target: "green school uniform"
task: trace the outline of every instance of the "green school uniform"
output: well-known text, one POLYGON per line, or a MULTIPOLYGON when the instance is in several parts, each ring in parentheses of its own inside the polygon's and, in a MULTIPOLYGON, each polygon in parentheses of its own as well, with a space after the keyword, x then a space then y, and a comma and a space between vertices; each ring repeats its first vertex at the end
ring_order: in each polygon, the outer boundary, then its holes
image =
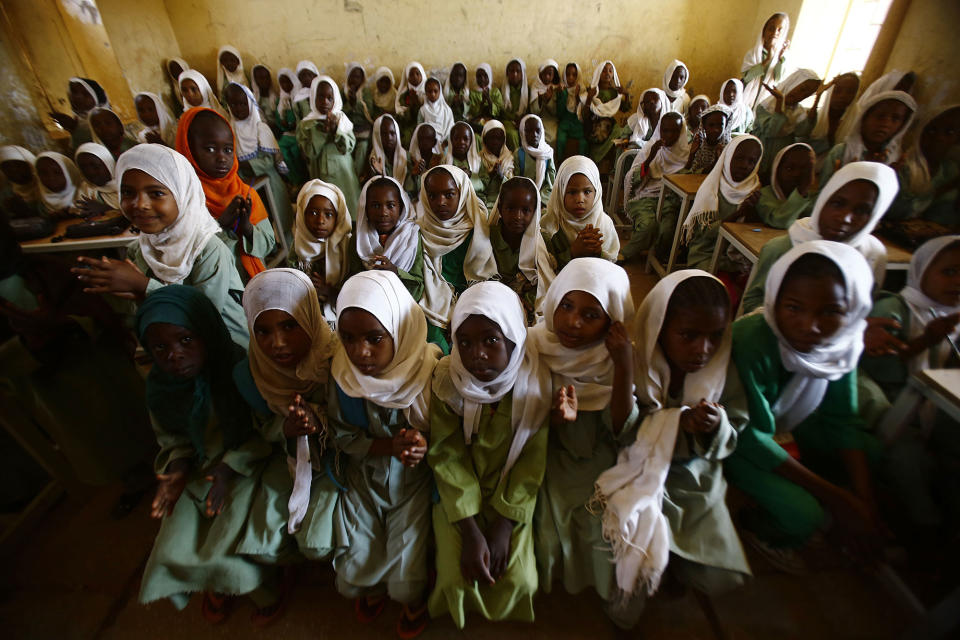
POLYGON ((557 107, 558 94, 556 92, 549 100, 545 100, 542 94, 536 98, 531 98, 528 111, 532 114, 538 115, 543 123, 544 131, 544 138, 548 144, 554 147, 555 155, 557 151, 556 147, 558 127, 559 125, 557 107))
POLYGON ((297 140, 302 151, 307 160, 310 177, 332 183, 339 187, 343 193, 352 217, 356 219, 356 208, 359 197, 359 183, 354 167, 352 153, 355 147, 356 139, 352 131, 344 133, 340 131, 329 133, 323 131, 324 121, 318 120, 302 120, 297 127, 297 140))
MULTIPOLYGON (((266 175, 268 179, 268 184, 282 229, 288 244, 292 244, 292 227, 294 219, 294 214, 285 182, 275 168, 275 155, 262 151, 258 151, 255 156, 244 159, 249 164, 251 172, 242 172, 242 176, 246 181, 255 176, 266 175)), ((275 241, 272 226, 268 218, 255 226, 254 239, 255 245, 259 226, 267 223, 261 231, 265 232, 269 229, 271 238, 275 241)), ((272 246, 265 255, 269 255, 273 248, 272 246)))
POLYGON ((480 171, 472 172, 466 159, 461 160, 454 157, 452 160, 453 165, 463 170, 470 178, 471 183, 477 196, 484 202, 486 202, 486 195, 484 191, 484 186, 480 176, 480 171))
POLYGON ((346 94, 341 90, 343 101, 343 113, 350 119, 354 126, 354 133, 356 140, 356 145, 353 152, 354 170, 357 175, 361 175, 367 167, 367 161, 370 151, 372 127, 374 108, 372 93, 370 87, 363 87, 352 103, 348 100, 346 94))
MULTIPOLYGON (((463 265, 472 240, 473 230, 471 230, 460 244, 441 258, 441 275, 445 281, 452 285, 457 296, 463 293, 468 283, 463 269, 463 265)), ((443 329, 432 324, 428 319, 427 328, 427 341, 439 345, 444 355, 449 355, 450 347, 447 335, 443 329)))
MULTIPOLYGON (((708 226, 695 228, 689 243, 687 264, 689 269, 700 269, 709 271, 710 264, 716 245, 719 232, 720 221, 735 212, 739 206, 731 203, 720 193, 718 197, 718 219, 712 222, 708 226)), ((726 256, 722 256, 717 268, 724 271, 735 271, 739 269, 739 265, 733 264, 726 256)))
MULTIPOLYGON (((761 61, 749 68, 743 73, 742 82, 745 87, 755 79, 763 79, 766 74, 765 62, 761 61)), ((778 83, 782 78, 787 56, 781 56, 774 68, 773 73, 773 79, 774 83, 778 83)), ((767 49, 763 49, 763 53, 767 55, 763 59, 769 60, 770 53, 767 49)))
POLYGON ((482 184, 482 189, 484 196, 484 203, 488 211, 492 210, 498 197, 505 178, 495 172, 488 170, 482 162, 479 171, 479 177, 482 184))
MULTIPOLYGON (((418 235, 418 244, 415 259, 409 271, 397 268, 397 275, 413 299, 418 302, 422 299, 424 288, 424 270, 422 237, 418 235)), ((349 271, 348 277, 361 272, 367 270, 357 252, 357 239, 355 235, 351 240, 349 247, 348 267, 349 271)), ((288 262, 289 266, 297 267, 289 261, 295 258, 299 264, 299 259, 292 249, 288 262)))
POLYGON ((925 194, 914 193, 910 188, 910 164, 904 163, 897 170, 900 189, 894 202, 883 218, 889 220, 903 220, 919 218, 948 226, 956 226, 960 221, 960 215, 956 207, 958 195, 957 181, 960 176, 960 164, 950 159, 944 159, 931 177, 929 189, 925 194), (939 193, 945 186, 951 184, 955 186, 939 193))
POLYGON ((557 265, 556 272, 559 273, 572 258, 571 251, 571 244, 562 229, 559 229, 552 237, 542 233, 543 238, 548 252, 555 258, 557 265))
MULTIPOLYGON (((536 159, 531 157, 525 152, 521 146, 514 153, 514 176, 521 176, 529 178, 535 182, 536 180, 536 159)), ((550 197, 556 177, 556 167, 553 158, 548 158, 546 162, 546 168, 543 182, 540 188, 541 206, 545 207, 550 197)))
POLYGON ((789 195, 786 200, 779 200, 773 190, 772 186, 768 185, 762 188, 755 209, 757 215, 762 223, 767 226, 779 229, 786 229, 799 218, 809 216, 812 212, 813 205, 815 201, 814 194, 810 193, 806 196, 801 195, 795 188, 789 195))
POLYGON ((423 599, 428 582, 427 560, 430 532, 432 482, 430 470, 425 460, 415 467, 407 467, 394 457, 374 457, 367 455, 375 438, 391 438, 402 429, 410 428, 402 410, 382 407, 361 398, 350 398, 335 383, 329 387, 328 420, 334 434, 337 449, 345 456, 344 487, 335 517, 337 535, 343 546, 336 551, 333 562, 337 574, 336 587, 347 599, 386 592, 392 600, 413 606, 423 599))
POLYGON ((406 93, 401 95, 400 100, 401 105, 406 105, 407 109, 405 113, 398 113, 393 116, 400 127, 400 139, 401 145, 405 148, 409 148, 411 138, 418 122, 419 111, 421 106, 421 99, 414 89, 409 89, 406 93))
POLYGON ((586 155, 588 146, 582 123, 575 110, 571 111, 567 109, 569 90, 564 89, 558 93, 556 105, 558 121, 556 147, 558 163, 563 161, 567 156, 566 149, 568 139, 574 139, 578 141, 577 155, 586 155))
POLYGON ((526 114, 527 110, 521 111, 518 107, 521 99, 522 87, 509 85, 508 88, 511 105, 509 109, 506 106, 506 99, 504 99, 504 106, 501 119, 506 133, 506 143, 511 152, 520 147, 520 140, 517 128, 520 119, 526 114))
POLYGON ((281 113, 279 109, 275 112, 274 120, 275 126, 279 131, 277 138, 281 153, 289 169, 288 177, 292 184, 299 185, 305 182, 306 171, 303 158, 300 151, 296 136, 297 125, 299 121, 296 109, 288 109, 281 113))
MULTIPOLYGON (((433 522, 437 548, 437 583, 429 599, 430 615, 436 617, 449 612, 459 630, 465 626, 467 611, 477 611, 490 620, 516 620, 530 622, 534 621, 533 598, 538 586, 534 551, 533 514, 546 463, 549 423, 543 424, 525 445, 520 455, 506 477, 502 473, 513 438, 511 391, 495 405, 483 405, 479 426, 469 445, 464 438, 463 419, 434 394, 431 403, 431 442, 427 459, 434 473, 440 502, 433 507, 433 522), (493 586, 464 581, 460 566, 462 539, 456 523, 472 516, 482 532, 501 517, 514 521, 510 542, 510 553, 505 572, 493 586)), ((448 378, 434 384, 452 384, 448 378)))
POLYGON ((249 280, 249 275, 241 260, 241 249, 249 255, 259 258, 265 262, 267 257, 273 250, 276 245, 276 240, 270 220, 268 216, 253 226, 252 239, 240 235, 232 230, 222 228, 216 235, 234 256, 235 266, 244 284, 249 280))
POLYGON ((471 124, 477 133, 479 134, 487 120, 494 119, 501 119, 504 111, 504 106, 503 97, 500 90, 492 86, 487 94, 488 98, 488 102, 484 103, 484 93, 479 90, 471 91, 469 99, 469 107, 468 116, 471 124))
MULTIPOLYGON (((761 159, 759 171, 761 175, 769 176, 773 161, 780 150, 796 142, 806 142, 816 122, 809 118, 804 118, 796 124, 794 130, 788 133, 783 133, 782 129, 788 122, 788 118, 784 113, 770 112, 763 106, 758 106, 751 133, 761 140, 763 147, 763 154, 761 159)), ((796 109, 804 109, 796 105, 796 109)))
POLYGON ((454 122, 467 121, 470 103, 470 96, 464 97, 463 92, 467 89, 465 88, 456 93, 452 90, 448 91, 444 90, 444 97, 446 102, 450 107, 453 114, 454 122), (460 97, 460 103, 456 103, 455 97, 460 97))
POLYGON ((519 267, 520 249, 514 251, 507 243, 503 236, 501 223, 490 226, 490 240, 497 266, 499 280, 504 284, 510 287, 521 298, 528 320, 532 319, 536 304, 537 285, 529 282, 519 267))
MULTIPOLYGON (((649 251, 658 237, 659 222, 656 216, 659 197, 641 197, 627 203, 626 211, 633 223, 632 231, 628 243, 622 246, 621 252, 625 258, 631 258, 645 251, 649 251)), ((658 245, 658 254, 664 253, 658 245)), ((667 245, 666 252, 670 251, 667 245)), ((635 182, 634 189, 638 186, 635 182)), ((658 244, 662 244, 662 239, 658 244)), ((638 170, 635 174, 639 174, 638 170)))

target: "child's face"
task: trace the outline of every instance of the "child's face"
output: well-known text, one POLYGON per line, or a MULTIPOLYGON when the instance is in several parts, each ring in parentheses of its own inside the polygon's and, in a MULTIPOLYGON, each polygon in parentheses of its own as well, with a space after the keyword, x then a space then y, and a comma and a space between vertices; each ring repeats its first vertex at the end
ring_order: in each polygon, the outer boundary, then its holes
POLYGON ((135 105, 139 120, 148 126, 159 126, 159 118, 154 101, 146 96, 140 96, 135 101, 135 105))
POLYGON ((228 51, 224 51, 219 58, 220 64, 231 73, 235 72, 238 67, 240 62, 236 55, 228 51))
POLYGON ((665 147, 672 147, 679 139, 682 127, 680 119, 675 116, 670 116, 666 115, 661 118, 660 125, 660 137, 665 147))
POLYGON ((90 118, 90 123, 93 130, 109 148, 121 142, 124 134, 124 130, 119 118, 107 111, 99 111, 90 118))
POLYGON ((701 99, 695 101, 689 106, 687 119, 688 123, 688 127, 692 130, 694 130, 700 126, 701 115, 708 106, 707 102, 701 99))
POLYGON ((417 142, 422 156, 428 163, 433 154, 433 150, 437 141, 436 131, 431 126, 421 126, 417 133, 417 142))
POLYGON ((539 77, 542 83, 546 85, 554 84, 554 77, 555 71, 553 67, 546 67, 539 72, 539 77))
POLYGON ((484 146, 494 155, 499 156, 505 143, 505 132, 500 129, 491 129, 483 138, 484 146))
POLYGON ((97 105, 93 97, 82 84, 75 82, 69 84, 69 92, 68 96, 72 110, 76 113, 85 113, 97 105))
POLYGON ((232 131, 227 123, 220 118, 210 118, 196 119, 192 122, 188 131, 188 144, 193 157, 201 171, 213 178, 222 178, 226 176, 234 165, 234 139, 232 131))
POLYGON ((302 87, 310 87, 312 83, 313 79, 318 76, 312 70, 304 68, 297 75, 298 80, 299 80, 302 87))
POLYGON ((465 86, 466 80, 466 69, 464 65, 458 63, 453 66, 450 73, 450 81, 451 87, 455 90, 460 90, 465 86))
POLYGON ((159 233, 174 223, 180 214, 175 197, 167 187, 145 172, 138 169, 129 169, 121 176, 120 193, 120 203, 121 211, 131 224, 147 234, 159 233))
POLYGON ((661 107, 659 95, 653 91, 649 91, 644 93, 641 104, 644 115, 651 121, 656 122, 659 118, 661 107))
POLYGON ((686 84, 688 77, 688 73, 686 67, 680 66, 674 70, 669 83, 669 87, 671 91, 677 91, 686 84))
POLYGON ((890 99, 881 101, 869 109, 864 116, 861 125, 861 136, 865 144, 872 146, 883 146, 902 129, 910 115, 910 109, 904 104, 897 100, 890 99))
POLYGON ((721 307, 704 307, 698 308, 682 307, 677 309, 665 318, 658 340, 659 345, 672 368, 678 369, 684 373, 691 374, 703 369, 709 362, 720 345, 728 322, 728 310, 721 307))
POLYGON ((542 137, 542 130, 538 123, 535 119, 531 118, 524 124, 524 135, 527 146, 534 148, 539 147, 542 137))
POLYGON ((864 227, 870 219, 878 194, 878 187, 873 183, 866 180, 855 180, 846 184, 831 195, 821 209, 818 224, 819 233, 823 239, 838 242, 844 242, 864 227))
POLYGON ((45 188, 51 192, 58 193, 64 190, 67 185, 67 179, 57 162, 50 158, 43 157, 38 159, 35 165, 38 178, 45 188))
POLYGON ((181 84, 181 93, 184 99, 193 107, 197 107, 203 104, 203 96, 196 82, 190 79, 184 79, 181 84))
POLYGON ((280 75, 278 78, 278 83, 282 91, 286 93, 290 93, 293 89, 293 83, 291 79, 286 75, 280 75))
POLYGON ((478 87, 483 88, 487 87, 489 79, 487 74, 484 69, 477 69, 475 73, 475 77, 476 81, 478 87))
POLYGON ((227 104, 233 116, 236 120, 245 120, 249 115, 249 106, 246 94, 237 85, 230 85, 226 93, 227 104))
POLYGON ((554 332, 563 346, 568 348, 579 349, 590 346, 605 338, 611 323, 610 318, 600 303, 593 295, 581 290, 574 290, 568 292, 563 296, 554 313, 554 332))
POLYGON ((328 82, 321 82, 317 88, 316 94, 315 105, 318 112, 324 115, 328 114, 334 106, 334 90, 328 82))
POLYGON ((833 87, 829 105, 831 109, 844 110, 853 102, 859 88, 859 78, 854 74, 840 76, 836 81, 833 87))
POLYGON ((762 149, 759 143, 754 140, 747 140, 739 145, 734 152, 733 156, 730 163, 730 172, 732 180, 739 182, 744 180, 750 176, 759 161, 762 154, 762 149))
POLYGON ((515 344, 505 337, 499 325, 485 316, 473 314, 467 317, 459 326, 455 335, 458 352, 465 368, 469 373, 482 382, 494 381, 508 366, 515 344))
POLYGON ((397 131, 393 121, 391 120, 385 120, 381 125, 380 133, 382 146, 385 152, 391 156, 395 152, 397 141, 397 131))
POLYGON ((363 309, 352 307, 341 312, 338 324, 338 332, 341 342, 350 361, 365 376, 377 376, 387 368, 393 359, 395 348, 394 339, 374 315, 363 309))
POLYGON ((413 87, 419 86, 423 79, 422 73, 420 71, 418 67, 412 67, 408 73, 408 86, 413 87))
POLYGON ((450 219, 456 214, 459 204, 460 190, 451 174, 444 170, 435 170, 430 173, 425 181, 425 186, 430 207, 436 217, 443 221, 450 219))
POLYGON ((472 139, 471 131, 468 124, 463 123, 459 123, 453 127, 451 134, 452 155, 456 158, 461 160, 466 159, 472 139))
POLYGON ((394 184, 385 184, 370 187, 367 192, 365 207, 365 212, 368 221, 378 234, 388 235, 394 231, 403 212, 403 205, 400 192, 394 184))
POLYGON ((921 151, 928 160, 941 160, 960 140, 960 109, 952 109, 943 113, 928 123, 922 131, 919 142, 921 151))
POLYGON ((313 236, 318 239, 324 239, 330 237, 336 225, 337 219, 337 211, 334 205, 327 197, 320 195, 314 195, 308 202, 303 214, 306 227, 313 236))
POLYGON ((565 69, 565 79, 567 86, 571 86, 575 85, 578 80, 578 71, 576 66, 570 63, 565 69))
POLYGON ((785 153, 778 165, 776 178, 783 193, 789 195, 795 188, 811 185, 813 178, 812 170, 814 162, 809 151, 801 148, 795 148, 785 153))
POLYGON ((808 79, 795 87, 784 96, 784 103, 790 106, 795 105, 815 93, 821 82, 815 79, 808 79))
POLYGON ((526 188, 512 188, 503 194, 500 205, 501 225, 505 231, 514 236, 522 236, 532 222, 537 204, 536 193, 526 188))
POLYGON ((779 40, 783 34, 784 27, 786 26, 784 17, 779 15, 771 17, 764 26, 762 34, 764 48, 770 51, 775 41, 779 40))
POLYGON ((171 60, 168 64, 168 72, 172 78, 177 79, 183 71, 183 69, 180 64, 175 61, 171 60))
POLYGON ((845 283, 832 277, 795 276, 786 280, 781 286, 775 305, 774 312, 775 321, 781 333, 791 347, 798 352, 805 353, 826 342, 846 324, 847 307, 845 299, 845 283))
POLYGON ((599 89, 607 89, 612 86, 614 73, 612 64, 608 63, 603 67, 600 75, 599 84, 599 89))
POLYGON ((268 94, 271 88, 271 75, 267 68, 263 66, 258 66, 254 68, 253 74, 254 80, 262 94, 268 94))
POLYGON ((158 367, 167 374, 184 379, 193 379, 203 371, 207 357, 206 346, 199 336, 189 329, 175 324, 165 323, 153 323, 147 327, 143 337, 146 347, 158 367))
POLYGON ((77 158, 77 165, 84 177, 91 183, 97 186, 104 186, 111 178, 109 170, 103 161, 98 157, 89 153, 80 153, 77 158))
POLYGON ((737 85, 733 82, 727 82, 723 91, 723 100, 725 105, 732 106, 737 99, 738 91, 737 85))
POLYGON ((721 112, 713 112, 702 118, 701 123, 706 137, 706 141, 710 144, 717 144, 724 130, 726 117, 721 112))
POLYGON ((520 63, 517 61, 512 61, 507 65, 506 74, 508 81, 511 86, 519 86, 522 81, 522 69, 520 63))
POLYGON ((261 350, 272 362, 281 367, 289 369, 293 369, 309 354, 312 343, 311 337, 299 324, 294 317, 285 311, 277 309, 269 309, 260 313, 255 320, 253 330, 255 340, 261 350))
POLYGON ((577 173, 572 176, 567 183, 564 193, 563 202, 565 210, 571 215, 576 218, 581 218, 588 214, 593 207, 596 197, 596 190, 587 176, 583 174, 577 173))
POLYGON ((0 163, 0 170, 8 180, 16 184, 21 185, 28 184, 33 178, 33 174, 31 170, 31 166, 28 162, 21 160, 8 160, 0 163))
POLYGON ((960 305, 960 246, 952 245, 940 251, 924 272, 921 282, 921 289, 929 298, 942 305, 953 307, 960 305))
POLYGON ((376 82, 376 86, 379 93, 387 93, 391 89, 392 85, 390 78, 387 76, 381 76, 376 82))
POLYGON ((431 103, 435 102, 439 99, 440 95, 440 86, 438 81, 432 80, 428 80, 425 89, 425 93, 427 98, 431 103))
POLYGON ((363 84, 365 80, 365 74, 362 68, 358 67, 352 68, 347 81, 348 87, 355 91, 357 91, 363 84))

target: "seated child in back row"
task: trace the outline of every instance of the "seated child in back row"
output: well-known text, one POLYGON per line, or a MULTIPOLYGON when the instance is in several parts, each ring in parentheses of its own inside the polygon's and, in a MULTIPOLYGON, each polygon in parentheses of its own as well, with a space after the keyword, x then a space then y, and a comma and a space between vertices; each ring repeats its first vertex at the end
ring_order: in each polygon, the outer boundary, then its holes
POLYGON ((400 132, 398 122, 389 114, 382 114, 373 123, 371 151, 369 159, 369 168, 365 174, 372 177, 385 176, 395 178, 402 186, 407 174, 407 152, 400 143, 400 132))
POLYGON ((278 73, 278 83, 280 91, 276 109, 274 122, 279 134, 278 143, 285 162, 289 169, 289 179, 292 184, 303 184, 306 172, 303 159, 297 142, 296 131, 299 120, 298 112, 293 98, 300 90, 299 81, 293 71, 287 68, 281 68, 278 73))
POLYGON ((817 118, 815 108, 804 108, 799 103, 821 90, 822 84, 816 73, 808 69, 800 69, 793 72, 778 87, 766 86, 771 95, 758 105, 756 119, 750 132, 759 138, 764 148, 764 155, 761 161, 760 173, 766 180, 769 176, 772 161, 782 148, 796 142, 807 141, 817 118))
POLYGON ((475 191, 480 198, 485 201, 485 194, 481 174, 481 168, 482 160, 474 132, 469 123, 460 121, 451 128, 449 143, 446 147, 443 164, 449 164, 460 168, 469 176, 475 191))
POLYGON ((506 133, 506 145, 512 151, 519 147, 519 121, 527 113, 529 105, 529 89, 526 72, 526 67, 523 59, 515 58, 508 63, 506 69, 501 91, 503 99, 503 110, 500 117, 506 133))
POLYGON ((88 119, 90 125, 92 141, 106 147, 115 159, 122 153, 139 143, 135 137, 128 132, 117 114, 108 108, 104 107, 96 107, 89 112, 88 119))
POLYGON ((586 94, 581 97, 580 115, 590 144, 590 158, 599 165, 610 161, 609 155, 614 149, 617 141, 625 137, 629 132, 626 128, 618 125, 615 119, 618 113, 629 113, 631 109, 631 101, 629 93, 621 84, 617 71, 611 60, 603 60, 595 69, 590 86, 586 94))
POLYGON ((189 69, 182 72, 179 80, 184 112, 194 108, 203 108, 212 109, 226 118, 226 113, 222 107, 220 102, 204 76, 196 70, 189 69))
POLYGON ((771 167, 770 184, 762 188, 755 206, 756 217, 766 226, 779 229, 786 229, 799 218, 808 216, 813 208, 815 156, 812 147, 799 141, 783 148, 774 157, 771 167))
POLYGON ((483 186, 483 198, 487 209, 491 209, 499 194, 502 183, 513 177, 514 169, 513 155, 506 143, 507 135, 504 125, 497 119, 486 121, 480 136, 481 146, 480 156, 481 160, 480 179, 483 186))
POLYGON ((49 114, 57 124, 70 133, 71 148, 76 149, 81 144, 92 141, 88 115, 90 111, 96 107, 109 107, 109 101, 103 88, 93 79, 74 77, 69 79, 68 88, 68 99, 74 116, 71 116, 54 110, 49 114))
POLYGON ((556 167, 553 148, 546 142, 544 124, 538 115, 529 114, 521 118, 519 129, 520 137, 520 145, 513 155, 514 174, 532 179, 540 191, 540 200, 544 203, 549 201, 556 175, 556 167))
POLYGON ((418 122, 419 111, 425 100, 425 86, 427 78, 423 66, 417 62, 411 62, 404 69, 399 88, 396 92, 395 105, 395 116, 401 127, 401 140, 405 147, 412 143, 412 133, 418 122))
POLYGON ((166 104, 157 94, 149 92, 140 92, 135 95, 134 102, 137 112, 138 119, 143 128, 138 134, 137 138, 139 142, 164 144, 170 148, 175 147, 177 123, 166 104))
POLYGON ((491 66, 486 63, 482 63, 477 66, 475 73, 476 89, 471 91, 469 113, 470 122, 475 132, 480 132, 488 120, 502 118, 504 106, 501 90, 493 85, 493 75, 491 66))
POLYGON ((567 158, 567 142, 571 139, 577 140, 578 147, 574 155, 586 155, 588 146, 582 121, 579 116, 581 86, 580 81, 580 66, 574 62, 569 62, 564 68, 564 80, 558 94, 556 103, 558 124, 556 145, 557 159, 558 164, 567 158))
POLYGON ((298 83, 297 90, 293 97, 293 105, 298 123, 308 115, 313 108, 313 102, 311 88, 314 80, 320 75, 318 69, 314 63, 308 60, 302 60, 298 62, 295 70, 298 83))
POLYGON ((466 120, 468 115, 470 90, 468 86, 467 79, 468 72, 465 64, 461 62, 456 62, 451 66, 448 79, 443 89, 443 96, 445 101, 449 106, 453 114, 454 121, 459 121, 466 120))
POLYGON ((0 146, 0 169, 6 181, 0 194, 0 210, 10 218, 40 215, 42 209, 38 184, 38 180, 35 168, 36 158, 30 151, 23 147, 12 145, 0 146))
POLYGON ((68 216, 76 198, 76 193, 81 181, 81 175, 73 160, 62 154, 55 152, 48 151, 40 153, 37 157, 34 165, 38 183, 41 204, 44 214, 49 217, 59 218, 68 216))
POLYGON ((354 149, 354 171, 359 176, 364 170, 370 150, 370 140, 373 122, 377 115, 370 88, 364 86, 366 82, 366 74, 362 65, 356 62, 347 63, 346 78, 342 86, 343 111, 351 121, 356 139, 356 145, 354 149))
POLYGON ((423 186, 422 181, 425 173, 442 162, 441 134, 434 124, 424 122, 416 126, 411 137, 409 150, 407 154, 407 166, 404 186, 411 199, 418 198, 423 186))
POLYGON ((454 122, 453 112, 444 99, 440 81, 434 77, 429 77, 425 84, 425 98, 422 106, 417 115, 417 123, 431 123, 440 134, 440 140, 445 143, 454 122))
POLYGON ((84 179, 77 192, 73 210, 80 216, 98 216, 109 211, 119 211, 119 188, 116 180, 114 159, 105 146, 94 143, 85 143, 78 147, 75 156, 77 166, 84 179))

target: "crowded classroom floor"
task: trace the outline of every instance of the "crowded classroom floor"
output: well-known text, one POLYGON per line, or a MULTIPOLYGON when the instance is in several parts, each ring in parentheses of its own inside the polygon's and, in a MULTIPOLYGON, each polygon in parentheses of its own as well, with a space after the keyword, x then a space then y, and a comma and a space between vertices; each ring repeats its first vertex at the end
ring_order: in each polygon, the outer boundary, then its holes
POLYGON ((261 633, 419 637, 530 635, 537 637, 942 637, 958 629, 960 489, 960 104, 920 91, 926 80, 916 69, 816 71, 793 57, 791 15, 778 11, 745 25, 753 44, 715 89, 697 82, 697 68, 666 51, 655 84, 639 91, 619 72, 614 48, 592 61, 507 59, 499 69, 485 62, 293 60, 275 69, 245 52, 241 33, 212 52, 216 75, 207 76, 181 56, 161 60, 167 82, 117 98, 95 77, 73 76, 62 89, 71 112, 54 109, 46 116, 59 133, 46 148, 0 145, 0 394, 6 552, 11 559, 0 610, 19 636, 242 635, 261 633))

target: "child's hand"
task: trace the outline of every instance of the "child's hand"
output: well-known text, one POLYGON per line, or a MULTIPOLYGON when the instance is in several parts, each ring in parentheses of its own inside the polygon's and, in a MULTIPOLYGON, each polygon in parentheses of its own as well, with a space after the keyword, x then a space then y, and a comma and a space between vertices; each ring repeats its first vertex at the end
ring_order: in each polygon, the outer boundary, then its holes
POLYGON ((486 539, 472 517, 461 521, 459 528, 461 533, 462 548, 461 553, 461 572, 464 579, 469 585, 477 581, 491 586, 495 581, 490 571, 491 552, 486 539))
POLYGON ((146 290, 149 280, 132 261, 128 259, 124 261, 103 257, 99 260, 81 255, 77 259, 81 266, 70 269, 85 286, 83 292, 92 293, 105 293, 128 299, 142 300, 145 296, 146 290))
POLYGON ((152 143, 163 144, 163 140, 161 136, 157 133, 151 130, 145 132, 145 138, 148 143, 152 143))
POLYGON ((325 129, 327 133, 334 133, 337 129, 339 121, 340 116, 338 115, 330 114, 326 121, 325 129))
POLYGON ((370 166, 374 173, 378 175, 382 175, 383 171, 383 163, 381 159, 375 156, 370 156, 370 166))
POLYGON ((426 161, 422 158, 413 168, 413 173, 418 176, 423 174, 427 167, 426 161))
POLYGON ((510 555, 511 538, 514 522, 500 515, 489 527, 486 536, 489 553, 489 573, 495 582, 505 574, 510 555))
POLYGON ((288 413, 284 421, 283 430, 285 437, 289 438, 293 438, 305 435, 312 435, 318 430, 320 422, 312 408, 304 400, 300 394, 295 394, 288 408, 288 413))
POLYGON ((791 43, 789 39, 785 40, 780 50, 779 58, 783 58, 786 54, 787 50, 788 50, 791 43))
POLYGON ((238 216, 236 224, 236 230, 238 234, 252 241, 254 226, 251 222, 250 217, 252 209, 252 203, 249 197, 242 199, 240 207, 238 209, 238 216))
POLYGON ((614 366, 629 367, 633 365, 632 360, 633 356, 632 351, 632 344, 626 328, 622 322, 616 321, 610 325, 605 338, 605 346, 613 362, 614 366))
POLYGON ((217 465, 211 471, 205 478, 207 481, 213 483, 205 499, 205 515, 209 518, 220 514, 225 504, 233 479, 237 474, 226 464, 222 462, 217 465))
POLYGON ((760 198, 761 192, 759 188, 746 197, 740 204, 732 217, 735 219, 743 218, 745 222, 751 222, 757 220, 756 211, 756 205, 760 198))
POLYGON ((244 204, 244 198, 239 195, 236 195, 217 220, 222 229, 232 231, 241 215, 244 204))
POLYGON ((111 206, 88 197, 84 197, 74 204, 74 208, 77 215, 85 218, 98 216, 111 210, 111 206))
POLYGON ((593 98, 597 95, 598 91, 597 87, 592 86, 588 89, 586 98, 588 103, 592 102, 593 98))
POLYGON ((578 412, 578 402, 574 385, 570 385, 565 387, 561 387, 556 393, 551 411, 551 421, 554 426, 558 426, 565 422, 572 422, 576 420, 578 412))
POLYGON ((310 272, 309 276, 317 293, 318 299, 321 303, 323 303, 330 299, 334 291, 334 287, 326 283, 324 275, 313 272, 310 272))
POLYGON ((403 465, 410 467, 414 467, 421 462, 426 454, 427 446, 426 440, 418 430, 413 428, 401 429, 392 439, 392 455, 400 461, 403 465))
POLYGON ((48 113, 54 121, 65 130, 72 132, 74 131, 78 123, 76 118, 64 113, 56 111, 52 111, 48 113))
POLYGON ((546 90, 541 97, 548 101, 553 97, 555 90, 555 85, 549 85, 546 90))
POLYGON ((579 232, 577 236, 571 244, 571 257, 582 257, 599 256, 602 251, 602 234, 599 230, 588 224, 579 232))
POLYGON ((895 355, 907 349, 909 346, 889 332, 901 328, 900 323, 891 318, 866 318, 867 327, 864 333, 864 350, 867 355, 875 357, 887 355, 895 355))
POLYGON ((720 405, 702 399, 698 404, 682 412, 680 418, 680 425, 681 429, 690 434, 709 433, 714 431, 719 427, 721 420, 720 405))
POLYGON ((960 312, 946 316, 942 316, 930 321, 926 326, 924 332, 924 337, 931 346, 943 340, 954 331, 960 321, 960 312))
POLYGON ((781 91, 776 88, 771 86, 766 83, 762 83, 762 86, 774 97, 776 105, 775 108, 776 113, 782 113, 783 105, 784 101, 784 97, 781 91))
POLYGON ((151 506, 151 517, 159 519, 171 514, 176 503, 185 488, 190 463, 185 459, 178 459, 168 465, 166 473, 157 475, 158 484, 155 496, 151 506))
POLYGON ((391 271, 395 274, 398 274, 398 269, 389 259, 382 255, 378 255, 372 260, 371 268, 375 270, 382 270, 391 271))

